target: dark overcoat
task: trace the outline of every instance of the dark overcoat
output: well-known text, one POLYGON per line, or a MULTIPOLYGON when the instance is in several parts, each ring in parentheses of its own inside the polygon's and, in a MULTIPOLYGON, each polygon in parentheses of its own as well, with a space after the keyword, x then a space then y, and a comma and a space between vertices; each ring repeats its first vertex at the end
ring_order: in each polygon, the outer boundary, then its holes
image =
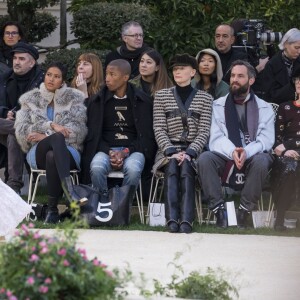
MULTIPOLYGON (((153 130, 153 105, 149 96, 135 88, 132 84, 128 83, 126 93, 131 102, 134 121, 137 133, 137 137, 132 144, 136 152, 140 152, 144 154, 146 161, 145 167, 153 164, 153 163, 157 148, 153 130)), ((109 100, 113 95, 105 85, 90 101, 87 111, 87 115, 88 121, 87 120, 88 133, 84 145, 81 163, 82 168, 81 175, 81 181, 86 184, 91 183, 90 174, 90 165, 93 158, 99 150, 99 144, 102 136, 104 113, 104 108, 105 102, 109 100)))
MULTIPOLYGON (((265 100, 270 103, 275 103, 279 104, 284 102, 291 101, 295 100, 295 89, 294 85, 291 81, 286 67, 282 58, 282 51, 279 51, 276 55, 272 57, 270 61, 266 65, 264 71, 264 79, 263 81, 265 93, 265 100)), ((293 68, 295 69, 300 67, 300 58, 293 62, 293 68)))

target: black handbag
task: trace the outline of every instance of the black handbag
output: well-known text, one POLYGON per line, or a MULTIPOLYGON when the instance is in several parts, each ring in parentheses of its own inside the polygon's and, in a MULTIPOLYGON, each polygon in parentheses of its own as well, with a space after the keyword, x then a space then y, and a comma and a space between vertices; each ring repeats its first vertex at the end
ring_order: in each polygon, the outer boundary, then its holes
POLYGON ((87 222, 91 226, 111 226, 128 225, 130 221, 131 210, 132 202, 135 191, 135 187, 130 185, 120 186, 122 187, 116 186, 110 189, 106 195, 103 195, 93 188, 89 186, 83 184, 74 186, 75 191, 79 196, 88 198, 88 203, 81 207, 81 215, 87 222))

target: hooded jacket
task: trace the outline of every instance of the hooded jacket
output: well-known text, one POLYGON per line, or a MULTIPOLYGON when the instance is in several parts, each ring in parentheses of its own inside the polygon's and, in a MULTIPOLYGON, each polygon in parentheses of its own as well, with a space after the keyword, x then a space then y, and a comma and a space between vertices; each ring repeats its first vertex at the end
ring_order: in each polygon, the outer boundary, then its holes
MULTIPOLYGON (((214 99, 224 96, 229 92, 229 88, 228 84, 224 81, 222 80, 223 76, 222 66, 220 58, 216 51, 212 50, 214 49, 206 48, 208 49, 200 50, 196 56, 197 63, 199 58, 202 53, 208 54, 212 56, 216 59, 216 69, 217 81, 216 86, 215 95, 214 99)), ((198 72, 197 75, 195 77, 195 81, 198 83, 201 77, 201 76, 198 72)))

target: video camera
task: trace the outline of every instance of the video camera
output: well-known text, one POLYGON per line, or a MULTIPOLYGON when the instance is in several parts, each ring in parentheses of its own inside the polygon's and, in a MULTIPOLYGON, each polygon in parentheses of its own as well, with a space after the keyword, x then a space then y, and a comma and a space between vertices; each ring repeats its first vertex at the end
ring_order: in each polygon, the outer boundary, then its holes
POLYGON ((259 62, 259 58, 262 56, 261 51, 265 45, 267 56, 271 57, 276 53, 275 49, 274 44, 279 43, 282 37, 282 32, 274 32, 266 28, 265 21, 258 19, 243 19, 241 20, 237 20, 232 22, 231 26, 235 29, 236 37, 236 43, 234 47, 243 48, 249 55, 254 57, 251 58, 259 62))

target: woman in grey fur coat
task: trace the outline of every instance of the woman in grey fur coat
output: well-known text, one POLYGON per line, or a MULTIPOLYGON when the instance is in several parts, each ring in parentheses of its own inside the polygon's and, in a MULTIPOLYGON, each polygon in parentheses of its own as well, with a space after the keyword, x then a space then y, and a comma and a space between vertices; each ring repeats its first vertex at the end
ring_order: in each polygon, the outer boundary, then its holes
POLYGON ((87 133, 86 120, 86 109, 84 105, 84 97, 83 93, 75 89, 67 87, 65 81, 67 71, 65 66, 58 62, 53 62, 48 68, 46 72, 44 82, 41 86, 22 95, 19 100, 21 108, 17 113, 15 124, 16 137, 22 149, 27 155, 27 160, 31 168, 36 169, 42 169, 46 170, 48 197, 48 209, 45 223, 57 223, 59 219, 58 211, 57 207, 58 201, 64 191, 68 200, 78 202, 80 206, 87 203, 87 198, 81 198, 75 193, 70 177, 70 169, 79 169, 80 161, 80 153, 82 149, 84 139, 87 133))

